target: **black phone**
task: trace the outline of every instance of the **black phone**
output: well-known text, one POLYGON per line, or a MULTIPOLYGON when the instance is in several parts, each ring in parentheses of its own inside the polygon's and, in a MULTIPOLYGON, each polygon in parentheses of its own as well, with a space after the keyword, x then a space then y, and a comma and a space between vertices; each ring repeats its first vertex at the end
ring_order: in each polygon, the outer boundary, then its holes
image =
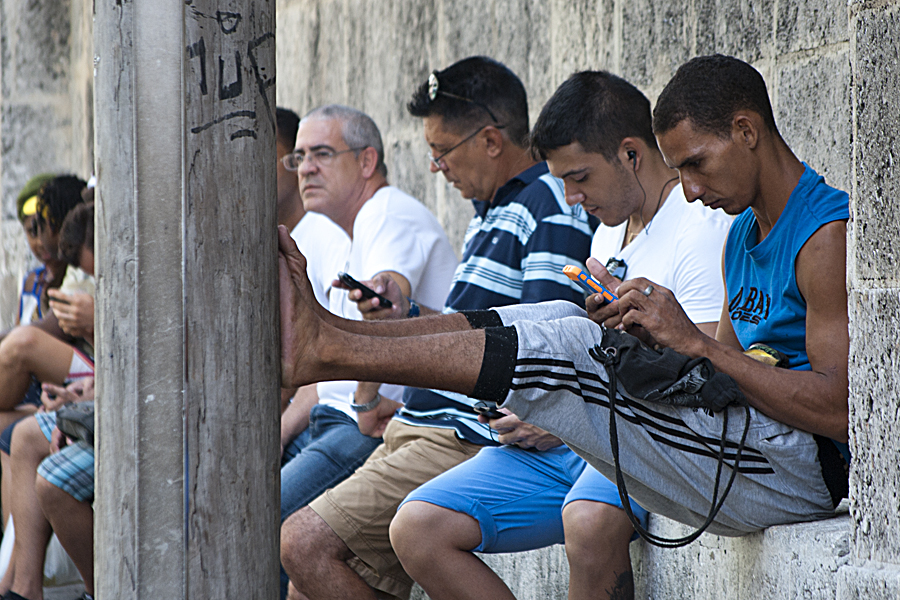
POLYGON ((500 412, 497 408, 496 403, 489 403, 482 401, 478 401, 473 407, 475 412, 488 418, 489 419, 496 419, 507 416, 505 413, 500 412))
POLYGON ((392 308, 392 302, 383 296, 377 293, 367 286, 361 283, 348 274, 343 272, 338 272, 338 278, 343 284, 352 289, 356 289, 361 291, 364 298, 368 299, 375 298, 379 299, 381 308, 392 308))

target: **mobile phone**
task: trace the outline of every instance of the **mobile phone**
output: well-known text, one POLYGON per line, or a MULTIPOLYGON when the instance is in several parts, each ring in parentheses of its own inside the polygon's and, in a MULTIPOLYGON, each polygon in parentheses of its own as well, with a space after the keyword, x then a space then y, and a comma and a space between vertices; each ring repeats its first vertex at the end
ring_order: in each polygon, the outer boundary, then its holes
POLYGON ((508 415, 497 410, 496 404, 492 402, 488 403, 483 401, 478 401, 473 407, 475 412, 488 418, 489 419, 495 419, 503 417, 508 415))
POLYGON ((58 297, 49 297, 49 300, 60 304, 70 305, 71 304, 69 300, 67 299, 62 298, 58 297))
POLYGON ((590 294, 600 294, 606 304, 618 299, 618 297, 606 288, 586 271, 576 266, 568 265, 563 268, 563 273, 571 279, 580 285, 590 294))
POLYGON ((375 298, 379 299, 381 308, 392 308, 392 302, 383 296, 377 293, 367 286, 361 283, 348 274, 343 272, 338 272, 338 278, 343 284, 352 289, 356 289, 361 291, 364 298, 368 299, 375 298))

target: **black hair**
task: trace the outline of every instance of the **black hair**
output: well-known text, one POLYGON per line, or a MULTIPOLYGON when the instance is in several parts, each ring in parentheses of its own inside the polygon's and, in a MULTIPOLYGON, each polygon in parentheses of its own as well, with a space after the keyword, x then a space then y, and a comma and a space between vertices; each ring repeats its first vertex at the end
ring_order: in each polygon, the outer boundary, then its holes
POLYGON ((777 129, 765 82, 759 72, 747 63, 736 58, 719 54, 694 58, 681 66, 659 96, 653 114, 653 129, 656 134, 666 133, 686 119, 697 129, 725 137, 731 133, 733 116, 740 110, 750 110, 760 115, 768 129, 777 134, 777 129))
POLYGON ((481 125, 503 126, 509 139, 519 147, 526 147, 528 137, 528 113, 527 96, 522 82, 509 68, 495 60, 482 56, 474 56, 459 61, 441 71, 434 72, 438 83, 438 93, 431 99, 429 80, 424 82, 414 93, 406 108, 413 117, 440 116, 446 125, 460 131, 475 128, 481 125))
POLYGON ((281 143, 289 148, 293 148, 295 143, 300 118, 294 111, 281 107, 276 107, 276 122, 277 136, 281 143))
POLYGON ((40 223, 48 223, 52 231, 59 231, 66 216, 77 205, 84 202, 80 192, 86 187, 86 182, 74 175, 60 175, 48 181, 42 185, 38 193, 37 215, 40 223))
POLYGON ((547 152, 577 141, 586 152, 599 153, 608 161, 613 162, 623 138, 634 137, 644 140, 650 148, 657 149, 657 143, 652 131, 650 104, 645 95, 624 79, 605 71, 584 71, 573 74, 557 89, 542 109, 531 134, 530 140, 532 152, 545 160, 547 152))
POLYGON ((72 266, 80 267, 80 259, 81 249, 84 247, 93 252, 94 224, 94 202, 80 204, 71 210, 65 219, 60 230, 60 235, 58 249, 59 258, 72 266))

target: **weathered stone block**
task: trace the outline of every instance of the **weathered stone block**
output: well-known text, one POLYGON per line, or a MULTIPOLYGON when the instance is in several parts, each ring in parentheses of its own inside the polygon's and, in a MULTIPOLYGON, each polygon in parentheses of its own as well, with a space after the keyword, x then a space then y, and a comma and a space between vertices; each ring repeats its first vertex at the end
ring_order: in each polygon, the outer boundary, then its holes
POLYGON ((900 179, 897 174, 900 163, 900 36, 900 3, 895 1, 882 3, 854 5, 853 10, 851 58, 853 62, 853 108, 855 119, 853 159, 854 163, 856 187, 852 202, 852 214, 855 244, 850 256, 850 270, 859 285, 896 287, 900 282, 900 257, 897 252, 900 247, 900 179))
POLYGON ((302 117, 317 97, 312 84, 315 71, 318 66, 317 49, 320 32, 315 2, 299 2, 288 0, 277 0, 276 10, 278 16, 276 24, 276 96, 278 105, 293 109, 302 117))
POLYGON ((12 63, 12 49, 14 45, 16 14, 19 3, 14 0, 0 0, 0 98, 9 98, 12 92, 13 80, 11 67, 12 63))
POLYGON ((680 5, 646 0, 622 4, 621 33, 621 52, 620 63, 622 76, 644 91, 653 101, 680 65, 690 58, 690 44, 687 38, 688 30, 684 9, 680 5))
POLYGON ((615 51, 615 42, 616 28, 614 11, 617 7, 611 1, 569 0, 557 0, 553 3, 550 24, 550 49, 553 78, 555 82, 554 88, 574 72, 589 69, 601 69, 618 72, 620 68, 615 51))
POLYGON ((895 341, 900 326, 900 288, 878 290, 852 290, 850 297, 850 418, 851 448, 854 458, 851 468, 851 513, 856 525, 853 538, 857 558, 900 564, 900 502, 900 479, 896 470, 900 462, 900 440, 895 433, 900 419, 900 403, 897 396, 896 379, 900 369, 900 349, 895 341))
POLYGON ((900 597, 900 569, 895 565, 871 563, 861 567, 855 566, 842 568, 838 574, 838 581, 837 600, 895 600, 900 597))
POLYGON ((770 82, 770 93, 775 101, 774 111, 777 125, 785 140, 799 158, 805 161, 825 178, 830 185, 849 192, 851 171, 851 121, 849 80, 850 76, 849 52, 843 51, 837 53, 789 62, 776 67, 775 83, 770 82))
MULTIPOLYGON (((446 66, 460 59, 477 54, 492 56, 496 47, 496 26, 497 16, 494 9, 494 2, 487 2, 480 0, 458 0, 453 2, 442 3, 443 10, 440 17, 439 35, 440 39, 440 57, 446 66)), ((493 56, 499 60, 503 61, 503 57, 493 56)))
MULTIPOLYGON (((732 538, 705 534, 692 544, 680 549, 663 549, 648 545, 642 545, 641 575, 636 578, 635 598, 653 598, 657 600, 679 600, 683 598, 715 598, 721 600, 753 600, 763 598, 832 600, 835 596, 838 571, 849 562, 849 518, 845 515, 824 521, 772 527, 758 533, 732 538)), ((654 516, 651 522, 653 532, 667 537, 679 537, 690 533, 691 529, 667 519, 654 516)))
POLYGON ((773 0, 747 1, 719 0, 717 4, 716 25, 716 39, 715 50, 724 54, 732 55, 751 63, 757 63, 760 59, 774 55, 773 13, 775 4, 773 0))
POLYGON ((505 64, 522 79, 528 93, 530 122, 534 122, 540 109, 555 89, 560 74, 552 72, 552 53, 547 51, 551 47, 553 32, 551 25, 552 4, 537 0, 495 0, 497 15, 516 15, 517 19, 510 21, 506 18, 498 19, 496 58, 505 64))
POLYGON ((846 0, 809 0, 802 2, 779 2, 775 34, 776 47, 779 54, 815 48, 847 40, 849 35, 847 4, 846 0))
POLYGON ((29 0, 19 5, 19 18, 15 56, 16 92, 20 94, 37 92, 52 93, 66 93, 68 89, 67 77, 70 63, 69 37, 71 25, 70 0, 29 0))

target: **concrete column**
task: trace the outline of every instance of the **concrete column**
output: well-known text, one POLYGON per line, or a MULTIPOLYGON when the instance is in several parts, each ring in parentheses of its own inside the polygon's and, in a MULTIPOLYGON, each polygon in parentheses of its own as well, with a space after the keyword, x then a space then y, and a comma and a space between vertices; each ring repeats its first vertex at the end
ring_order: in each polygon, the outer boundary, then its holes
POLYGON ((851 514, 854 527, 851 537, 852 565, 839 571, 839 598, 864 598, 874 600, 900 597, 900 442, 895 431, 900 414, 896 383, 900 372, 897 332, 900 327, 900 278, 898 249, 900 245, 900 179, 898 175, 900 152, 900 0, 879 0, 850 3, 850 26, 853 123, 853 159, 850 237, 848 243, 848 271, 851 344, 850 367, 850 422, 851 450, 854 455, 851 476, 851 514))
POLYGON ((96 123, 98 316, 97 331, 98 400, 97 491, 95 518, 97 592, 100 598, 276 598, 278 563, 278 334, 275 190, 273 4, 266 0, 233 2, 226 13, 212 1, 157 0, 140 2, 98 2, 95 6, 96 123))

